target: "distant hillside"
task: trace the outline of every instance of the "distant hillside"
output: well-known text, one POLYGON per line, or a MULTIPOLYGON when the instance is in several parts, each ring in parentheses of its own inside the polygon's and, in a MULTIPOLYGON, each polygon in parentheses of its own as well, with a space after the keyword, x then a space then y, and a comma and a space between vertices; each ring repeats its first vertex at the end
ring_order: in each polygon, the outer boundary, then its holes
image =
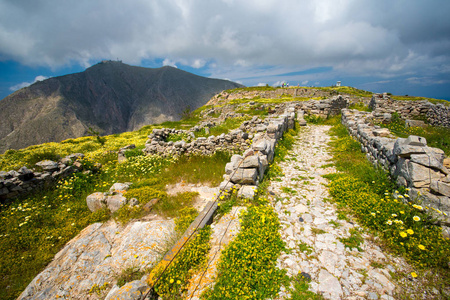
POLYGON ((32 145, 78 137, 86 135, 89 127, 103 134, 111 134, 135 130, 145 125, 172 120, 179 120, 186 109, 193 110, 205 104, 215 94, 223 90, 242 86, 229 81, 202 77, 168 66, 155 69, 131 66, 115 61, 106 61, 93 66, 82 72, 48 79, 19 90, 0 101, 0 154, 9 149, 17 149, 32 145))

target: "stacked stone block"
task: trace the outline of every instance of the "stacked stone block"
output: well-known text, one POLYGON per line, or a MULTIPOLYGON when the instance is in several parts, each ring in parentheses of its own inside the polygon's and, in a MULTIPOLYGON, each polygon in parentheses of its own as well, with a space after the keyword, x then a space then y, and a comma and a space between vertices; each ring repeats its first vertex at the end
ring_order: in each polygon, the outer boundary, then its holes
POLYGON ((0 171, 0 201, 3 201, 31 193, 54 184, 60 179, 68 176, 75 172, 81 170, 81 164, 75 161, 79 158, 83 158, 85 156, 80 153, 76 153, 63 158, 58 162, 46 160, 36 163, 36 167, 42 171, 30 170, 24 166, 17 171, 12 170, 8 172, 0 171))
POLYGON ((399 185, 410 188, 410 197, 414 199, 419 197, 425 204, 446 213, 448 216, 440 215, 440 217, 450 222, 450 177, 449 173, 450 161, 445 155, 443 150, 427 146, 427 142, 425 138, 417 136, 410 136, 407 138, 397 138, 392 135, 389 130, 378 126, 371 125, 374 118, 374 112, 369 113, 345 109, 342 112, 342 122, 347 128, 350 134, 358 140, 361 144, 361 149, 372 163, 380 165, 389 172, 397 181, 399 185))

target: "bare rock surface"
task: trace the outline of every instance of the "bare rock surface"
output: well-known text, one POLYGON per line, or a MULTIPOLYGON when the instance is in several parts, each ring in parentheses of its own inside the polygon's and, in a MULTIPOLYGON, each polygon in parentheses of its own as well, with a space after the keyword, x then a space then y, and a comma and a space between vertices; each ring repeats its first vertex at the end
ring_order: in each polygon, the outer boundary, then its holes
MULTIPOLYGON (((166 220, 159 218, 154 218, 153 220, 132 222, 123 227, 112 220, 105 223, 95 223, 87 227, 61 249, 50 264, 37 276, 33 280, 19 297, 18 299, 99 299, 95 293, 88 293, 95 284, 99 287, 105 286, 103 298, 111 289, 119 289, 115 284, 118 276, 125 268, 137 267, 141 270, 148 268, 160 260, 165 251, 164 246, 169 243, 174 234, 174 220, 166 220)), ((142 291, 146 289, 140 285, 130 283, 130 287, 136 288, 136 291, 142 291)))

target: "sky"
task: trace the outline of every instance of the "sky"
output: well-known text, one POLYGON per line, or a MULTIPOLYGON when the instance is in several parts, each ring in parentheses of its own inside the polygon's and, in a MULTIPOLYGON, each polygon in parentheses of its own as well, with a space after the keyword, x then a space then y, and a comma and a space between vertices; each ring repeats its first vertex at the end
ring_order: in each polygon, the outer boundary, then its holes
POLYGON ((289 82, 291 86, 331 86, 339 80, 342 84, 374 92, 389 92, 395 95, 412 95, 450 100, 450 1, 446 0, 282 0, 94 0, 0 0, 0 100, 16 90, 40 80, 82 71, 102 60, 120 60, 127 64, 153 68, 170 65, 202 76, 232 80, 248 86, 263 85, 278 85, 283 82, 289 82))

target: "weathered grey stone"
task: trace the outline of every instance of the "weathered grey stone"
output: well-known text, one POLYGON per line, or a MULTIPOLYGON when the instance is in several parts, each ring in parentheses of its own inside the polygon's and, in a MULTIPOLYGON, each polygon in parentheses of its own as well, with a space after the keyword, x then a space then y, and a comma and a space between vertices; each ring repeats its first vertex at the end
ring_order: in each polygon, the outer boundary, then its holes
POLYGON ((96 192, 87 196, 86 200, 88 208, 93 212, 106 207, 106 196, 101 192, 96 192))
MULTIPOLYGON (((159 247, 174 237, 174 220, 153 220, 145 222, 137 221, 123 226, 112 221, 105 223, 96 223, 89 226, 64 246, 45 269, 36 277, 32 281, 19 297, 20 300, 43 299, 57 299, 59 295, 65 295, 70 299, 100 299, 93 295, 89 295, 89 291, 95 283, 100 286, 107 282, 114 283, 117 279, 117 275, 127 268, 139 266, 141 271, 157 262, 163 253, 159 247)), ((105 288, 105 294, 109 293, 109 288, 105 288)), ((136 288, 142 285, 130 284, 136 288)))
POLYGON ((225 191, 231 191, 232 187, 233 189, 234 183, 232 183, 232 182, 228 180, 225 180, 221 182, 219 186, 219 189, 225 191))
POLYGON ((439 180, 440 178, 439 172, 437 172, 432 169, 410 161, 406 160, 401 169, 401 173, 412 186, 417 188, 428 187, 433 180, 439 180))
POLYGON ((448 183, 440 181, 433 180, 431 183, 430 188, 433 191, 442 195, 447 196, 445 197, 450 197, 450 183, 448 183))
POLYGON ((307 124, 306 119, 305 121, 302 117, 302 119, 299 119, 298 122, 299 126, 306 126, 307 124))
POLYGON ((150 287, 148 285, 145 281, 135 280, 136 281, 129 282, 120 288, 113 288, 108 294, 104 300, 141 300, 143 296, 147 293, 150 287))
POLYGON ((439 170, 443 168, 443 159, 439 159, 434 155, 431 153, 427 153, 425 154, 411 154, 410 158, 412 162, 414 162, 424 166, 433 168, 439 170))
POLYGON ((238 168, 231 177, 231 181, 234 183, 245 184, 255 185, 258 177, 258 174, 257 169, 253 168, 249 169, 238 168))
POLYGON ((415 154, 424 154, 425 150, 424 146, 410 145, 406 142, 406 139, 398 138, 395 143, 393 151, 395 155, 397 155, 401 157, 410 157, 410 155, 415 154))
POLYGON ((389 129, 385 128, 379 128, 381 129, 376 129, 372 131, 374 136, 386 137, 390 135, 390 133, 389 129))
POLYGON ((0 196, 3 196, 8 194, 9 192, 8 188, 4 187, 1 189, 0 190, 0 196))
POLYGON ((260 160, 258 155, 251 155, 253 156, 248 156, 244 158, 243 162, 242 162, 240 167, 243 168, 259 168, 261 164, 260 160))
POLYGON ((418 146, 423 147, 427 145, 427 142, 425 138, 423 137, 412 135, 410 135, 405 141, 404 143, 407 145, 412 146, 418 146))
POLYGON ((36 162, 36 166, 37 166, 41 167, 44 171, 48 171, 51 172, 55 171, 59 169, 58 164, 59 163, 49 160, 44 160, 37 163, 36 162))
POLYGON ((132 183, 128 183, 130 182, 126 183, 114 183, 111 187, 109 191, 111 192, 109 193, 122 193, 128 190, 130 187, 132 183))
POLYGON ((18 172, 19 174, 18 178, 23 181, 26 181, 30 180, 34 177, 34 173, 30 170, 24 166, 20 168, 18 172))
POLYGON ((326 270, 322 269, 319 274, 319 278, 318 280, 319 282, 318 291, 328 294, 332 299, 340 299, 341 296, 342 298, 343 293, 342 288, 337 278, 336 278, 326 270))
POLYGON ((72 163, 78 159, 80 159, 84 158, 84 154, 80 153, 73 153, 75 154, 71 154, 61 159, 60 162, 67 165, 68 164, 72 163))
POLYGON ((113 213, 118 210, 127 203, 127 199, 122 195, 120 194, 116 194, 118 195, 108 196, 107 196, 105 201, 109 210, 113 213))
POLYGON ((255 195, 255 190, 258 188, 255 186, 249 185, 245 185, 241 187, 238 193, 238 197, 240 197, 248 199, 253 199, 255 195))
POLYGON ((423 121, 419 120, 406 120, 405 123, 406 127, 425 127, 426 125, 427 124, 423 121))
POLYGON ((53 173, 52 176, 56 178, 62 177, 66 177, 73 173, 74 173, 74 168, 71 166, 66 166, 60 170, 53 173))

